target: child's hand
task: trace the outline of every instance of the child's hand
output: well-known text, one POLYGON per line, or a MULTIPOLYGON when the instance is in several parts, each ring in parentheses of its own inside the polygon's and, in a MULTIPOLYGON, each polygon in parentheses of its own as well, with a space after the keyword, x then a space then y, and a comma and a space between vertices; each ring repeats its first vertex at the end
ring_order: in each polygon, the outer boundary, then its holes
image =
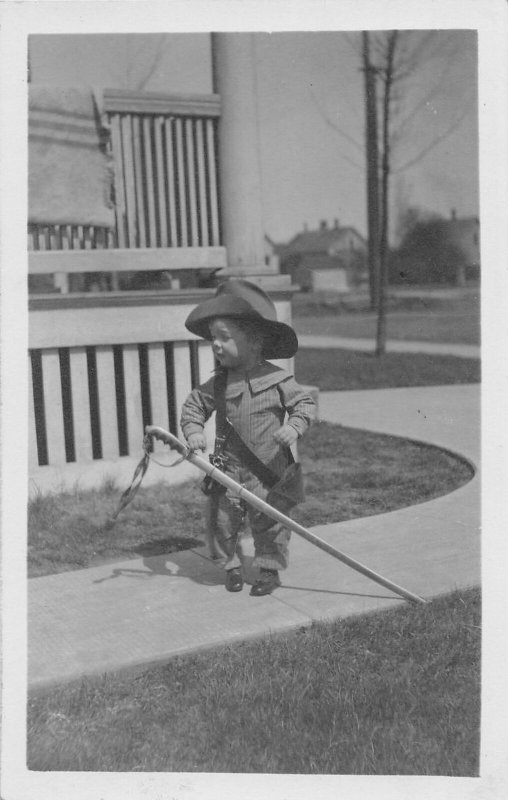
POLYGON ((295 429, 290 425, 283 425, 279 430, 275 432, 274 437, 275 441, 288 447, 294 444, 298 438, 298 435, 295 429))
POLYGON ((207 446, 206 437, 201 433, 191 433, 187 439, 187 443, 192 451, 200 450, 205 451, 207 446))

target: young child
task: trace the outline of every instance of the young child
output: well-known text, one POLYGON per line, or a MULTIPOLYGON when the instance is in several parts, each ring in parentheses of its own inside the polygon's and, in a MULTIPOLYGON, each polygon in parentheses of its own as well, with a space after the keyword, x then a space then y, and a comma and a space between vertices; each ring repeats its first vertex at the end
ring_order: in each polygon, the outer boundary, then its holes
MULTIPOLYGON (((297 468, 287 469, 294 460, 290 448, 305 431, 315 416, 315 401, 295 380, 293 376, 265 359, 291 358, 298 349, 297 336, 291 327, 278 321, 273 303, 261 288, 245 280, 230 279, 219 286, 214 297, 198 305, 187 318, 185 325, 193 333, 211 341, 218 368, 207 382, 193 390, 184 403, 181 416, 181 429, 192 450, 205 450, 207 445, 203 430, 205 422, 217 410, 215 456, 223 471, 254 494, 287 514, 290 507, 302 499, 297 490, 287 492, 296 496, 287 503, 277 482, 285 473, 299 475, 297 468)), ((250 525, 255 549, 254 567, 259 568, 259 577, 249 593, 254 597, 269 594, 280 584, 279 571, 287 568, 290 531, 261 512, 251 507, 212 480, 206 523, 228 557, 226 565, 226 589, 234 593, 244 588, 238 539, 245 515, 250 525)))

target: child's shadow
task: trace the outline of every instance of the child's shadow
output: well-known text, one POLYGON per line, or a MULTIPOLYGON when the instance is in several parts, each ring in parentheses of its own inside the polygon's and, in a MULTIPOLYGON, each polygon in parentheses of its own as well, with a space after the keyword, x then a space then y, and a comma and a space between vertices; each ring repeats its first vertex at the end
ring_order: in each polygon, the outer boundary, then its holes
MULTIPOLYGON (((143 543, 132 550, 142 558, 145 569, 140 569, 136 567, 113 567, 110 575, 93 581, 99 583, 121 577, 128 577, 142 579, 163 575, 169 578, 186 578, 203 585, 212 586, 224 585, 225 580, 224 565, 225 559, 212 559, 208 554, 206 548, 201 540, 196 539, 192 547, 188 548, 189 540, 185 539, 187 548, 175 550, 175 538, 166 538, 143 543)), ((253 556, 245 555, 243 559, 243 571, 247 582, 255 582, 254 571, 252 567, 253 556)))

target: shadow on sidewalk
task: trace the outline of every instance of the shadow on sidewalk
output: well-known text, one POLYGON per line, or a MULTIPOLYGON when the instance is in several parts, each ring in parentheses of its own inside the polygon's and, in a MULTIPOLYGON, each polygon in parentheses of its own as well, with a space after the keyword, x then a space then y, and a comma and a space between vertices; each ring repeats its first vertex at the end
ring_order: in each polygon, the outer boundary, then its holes
MULTIPOLYGON (((92 582, 98 584, 120 578, 139 580, 145 580, 162 576, 174 579, 186 579, 205 586, 224 586, 225 578, 222 560, 213 560, 204 553, 199 553, 192 549, 180 552, 149 556, 142 559, 143 569, 139 566, 124 566, 111 568, 111 573, 92 582)), ((281 585, 272 596, 285 604, 284 594, 289 591, 340 596, 360 597, 374 599, 400 601, 399 597, 388 594, 384 595, 372 594, 365 592, 348 592, 343 590, 287 584, 283 581, 281 585)), ((245 583, 250 586, 256 581, 257 571, 253 566, 253 556, 243 555, 243 572, 245 583)))
MULTIPOLYGON (((144 569, 139 566, 128 566, 112 567, 109 575, 95 579, 92 583, 97 584, 123 577, 143 580, 153 578, 157 576, 165 576, 169 578, 185 578, 200 584, 208 586, 219 586, 224 584, 225 576, 222 559, 213 560, 205 554, 193 549, 167 553, 159 553, 155 555, 147 555, 144 546, 137 549, 141 556, 144 569)), ((243 561, 244 569, 244 577, 247 583, 254 583, 256 571, 252 567, 253 557, 244 555, 243 561)), ((146 549, 149 553, 153 552, 155 543, 148 543, 146 549)), ((134 563, 139 564, 139 560, 134 563)))
POLYGON ((370 594, 363 592, 349 592, 338 590, 334 590, 322 588, 313 588, 306 586, 301 586, 287 585, 283 583, 277 591, 286 590, 299 591, 313 593, 327 594, 374 599, 399 601, 402 599, 397 596, 389 594, 384 595, 370 594))

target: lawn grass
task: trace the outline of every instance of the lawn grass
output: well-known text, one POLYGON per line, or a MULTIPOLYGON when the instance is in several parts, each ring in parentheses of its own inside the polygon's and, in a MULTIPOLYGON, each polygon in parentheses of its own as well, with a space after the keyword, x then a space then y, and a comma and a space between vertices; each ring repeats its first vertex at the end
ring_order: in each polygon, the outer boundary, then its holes
MULTIPOLYGON (((479 317, 468 314, 451 314, 447 313, 421 314, 416 312, 400 313, 394 312, 387 315, 387 336, 389 340, 417 341, 476 345, 480 345, 480 324, 479 317)), ((377 319, 375 314, 334 316, 325 314, 317 317, 296 318, 292 321, 298 335, 321 335, 351 338, 369 339, 375 341, 376 335, 377 319)))
POLYGON ((426 605, 403 605, 390 611, 312 625, 290 633, 225 647, 211 652, 175 658, 134 678, 112 674, 49 690, 31 697, 28 704, 28 767, 33 770, 145 771, 395 775, 478 776, 480 705, 480 590, 470 589, 435 599, 426 605))
MULTIPOLYGON (((480 344, 480 302, 478 293, 450 299, 429 296, 417 297, 394 296, 388 299, 387 320, 387 335, 389 339, 451 343, 480 344)), ((337 336, 342 337, 376 339, 377 313, 370 310, 367 296, 354 297, 328 295, 296 294, 292 301, 293 323, 298 334, 337 336)))
MULTIPOLYGON (((28 570, 31 577, 87 567, 114 560, 161 554, 194 547, 204 547, 204 529, 203 512, 205 499, 199 489, 200 474, 197 470, 197 480, 171 487, 163 483, 140 489, 133 501, 120 515, 114 527, 107 524, 119 500, 120 489, 108 481, 100 489, 36 496, 28 505, 28 570)), ((367 432, 320 422, 313 426, 299 444, 299 456, 305 476, 307 500, 294 511, 294 517, 306 527, 387 512, 446 494, 471 479, 473 470, 466 462, 439 449, 391 436, 367 432)))
POLYGON ((301 348, 295 358, 295 372, 299 383, 316 385, 323 391, 338 390, 373 389, 420 386, 448 385, 478 383, 481 378, 480 360, 422 353, 387 353, 379 357, 371 353, 336 348, 332 349, 323 349, 301 348))

